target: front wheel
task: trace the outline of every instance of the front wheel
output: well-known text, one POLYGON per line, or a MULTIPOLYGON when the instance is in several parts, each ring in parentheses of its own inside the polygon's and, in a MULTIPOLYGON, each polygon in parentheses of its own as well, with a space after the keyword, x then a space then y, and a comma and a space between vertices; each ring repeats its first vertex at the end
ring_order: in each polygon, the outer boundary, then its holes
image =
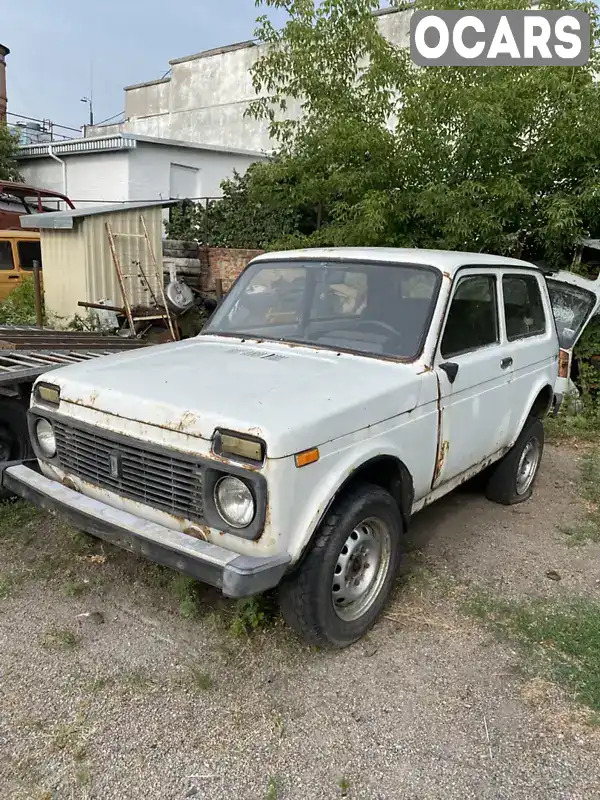
MULTIPOLYGON (((22 460, 35 457, 30 441, 27 422, 27 405, 19 400, 2 397, 0 401, 0 462, 22 460)), ((0 500, 15 497, 13 493, 0 487, 0 500)))
POLYGON ((526 500, 531 497, 533 487, 541 462, 544 444, 544 429, 542 421, 537 418, 529 418, 516 442, 506 455, 493 468, 486 489, 486 497, 495 502, 507 505, 517 504, 526 500))
POLYGON ((364 484, 357 487, 335 503, 326 516, 308 554, 295 573, 281 584, 279 592, 281 610, 287 622, 310 644, 342 648, 358 640, 372 627, 385 605, 392 591, 399 561, 403 528, 398 506, 389 493, 377 486, 364 484))

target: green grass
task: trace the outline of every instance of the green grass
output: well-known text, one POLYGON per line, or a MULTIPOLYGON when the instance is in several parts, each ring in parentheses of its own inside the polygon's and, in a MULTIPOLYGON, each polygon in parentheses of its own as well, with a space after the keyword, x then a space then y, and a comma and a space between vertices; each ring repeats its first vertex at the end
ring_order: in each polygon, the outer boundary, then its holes
POLYGON ((569 538, 569 545, 580 545, 590 541, 600 542, 600 450, 594 450, 583 457, 581 467, 580 483, 581 493, 587 505, 586 517, 583 521, 560 528, 569 538))
POLYGON ((0 599, 6 599, 12 596, 14 592, 17 582, 12 575, 0 575, 0 599))
POLYGON ((202 615, 202 605, 199 594, 199 584, 195 579, 178 573, 173 573, 170 588, 178 602, 180 616, 186 619, 195 619, 202 615))
POLYGON ((63 586, 63 593, 68 597, 78 598, 89 592, 90 588, 89 580, 88 582, 80 580, 67 580, 63 586))
POLYGON ((279 776, 271 776, 268 780, 265 795, 265 800, 277 800, 280 798, 281 782, 279 776))
POLYGON ((546 439, 554 443, 560 443, 572 439, 576 439, 593 442, 600 440, 600 420, 594 415, 579 414, 573 415, 559 415, 555 417, 549 416, 544 420, 544 424, 546 439))
POLYGON ((584 599, 575 599, 558 604, 554 601, 518 602, 505 602, 479 596, 467 603, 467 611, 492 624, 497 631, 516 639, 523 647, 526 666, 563 687, 578 702, 597 712, 600 711, 600 602, 584 599))
POLYGON ((118 676, 118 683, 123 690, 130 691, 136 693, 141 693, 151 690, 155 685, 155 681, 152 675, 148 672, 142 669, 137 669, 133 669, 122 673, 118 676))
POLYGON ((47 649, 53 649, 72 650, 78 646, 81 641, 80 637, 69 628, 60 628, 53 626, 45 633, 42 643, 47 649))
POLYGON ((588 395, 580 399, 571 398, 567 395, 563 400, 559 414, 555 416, 547 416, 544 421, 545 434, 548 440, 558 443, 571 439, 577 439, 587 441, 600 441, 600 404, 588 395), (581 403, 583 407, 577 407, 577 403, 581 403))
POLYGON ((23 500, 12 500, 0 501, 0 538, 4 538, 9 536, 33 521, 40 518, 41 514, 35 507, 24 501, 23 500))
POLYGON ((198 690, 202 691, 206 691, 212 688, 213 684, 213 680, 209 673, 197 666, 193 665, 189 667, 189 676, 192 686, 198 690))
POLYGON ((258 630, 264 630, 272 625, 276 616, 275 606, 271 597, 264 595, 260 595, 238 600, 235 605, 234 615, 230 622, 229 629, 234 636, 242 636, 258 630))

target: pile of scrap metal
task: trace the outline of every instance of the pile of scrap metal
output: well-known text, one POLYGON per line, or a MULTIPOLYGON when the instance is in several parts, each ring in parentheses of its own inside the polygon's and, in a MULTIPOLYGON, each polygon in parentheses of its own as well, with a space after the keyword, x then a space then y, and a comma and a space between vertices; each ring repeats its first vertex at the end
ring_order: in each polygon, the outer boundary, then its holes
POLYGON ((183 339, 197 335, 216 306, 218 301, 216 297, 191 287, 181 278, 176 278, 168 283, 164 291, 166 306, 151 307, 131 306, 131 318, 126 306, 117 306, 104 299, 95 303, 79 301, 78 305, 92 312, 97 328, 116 333, 121 336, 139 339, 154 343, 169 341, 174 338, 183 339), (169 319, 175 331, 175 338, 171 334, 169 319))

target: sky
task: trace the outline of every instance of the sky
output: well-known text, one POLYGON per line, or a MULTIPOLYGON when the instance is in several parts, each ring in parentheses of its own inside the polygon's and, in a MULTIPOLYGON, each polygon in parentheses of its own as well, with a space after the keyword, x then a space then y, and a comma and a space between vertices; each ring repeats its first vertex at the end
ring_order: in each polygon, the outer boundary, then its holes
MULTIPOLYGON (((95 121, 99 122, 123 111, 124 101, 123 86, 161 78, 169 68, 169 60, 213 48, 253 38, 256 16, 263 11, 255 7, 253 0, 0 0, 0 42, 11 50, 7 60, 8 112, 52 121, 78 129, 88 121, 89 110, 80 98, 89 96, 92 84, 95 121)), ((283 22, 283 18, 270 14, 275 21, 283 22)))

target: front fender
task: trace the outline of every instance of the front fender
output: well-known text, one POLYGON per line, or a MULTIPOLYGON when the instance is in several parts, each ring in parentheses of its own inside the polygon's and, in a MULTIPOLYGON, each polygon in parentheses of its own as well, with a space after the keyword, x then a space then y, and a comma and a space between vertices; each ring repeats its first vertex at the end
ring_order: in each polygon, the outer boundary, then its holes
POLYGON ((423 408, 419 411, 404 414, 383 426, 381 431, 363 432, 361 441, 356 435, 346 437, 344 442, 338 442, 327 450, 323 449, 318 462, 299 469, 293 468, 293 459, 280 478, 294 486, 294 500, 287 513, 288 550, 294 563, 299 559, 339 491, 358 469, 371 460, 382 456, 397 459, 406 469, 410 476, 416 500, 429 491, 437 444, 436 409, 433 403, 431 409, 423 408))

